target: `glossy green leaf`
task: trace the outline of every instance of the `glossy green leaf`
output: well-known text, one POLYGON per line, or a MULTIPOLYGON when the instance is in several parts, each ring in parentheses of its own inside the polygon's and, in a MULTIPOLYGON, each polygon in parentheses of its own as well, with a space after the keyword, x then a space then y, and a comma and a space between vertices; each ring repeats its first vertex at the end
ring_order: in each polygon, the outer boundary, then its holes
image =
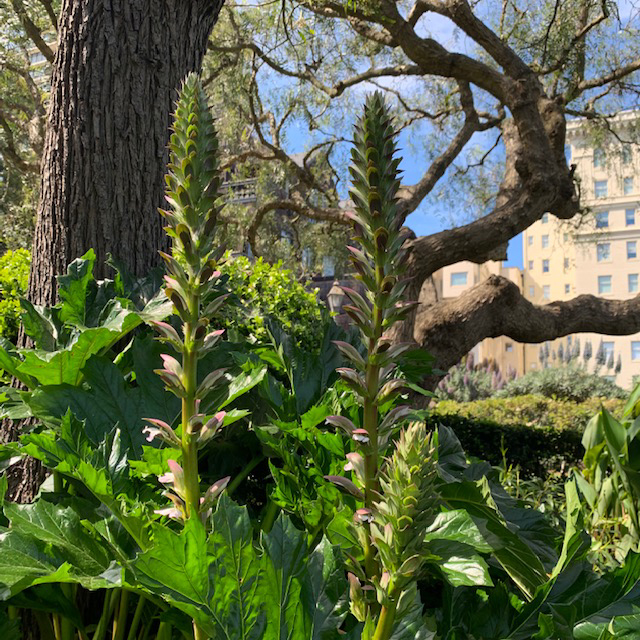
POLYGON ((209 605, 211 590, 209 575, 209 565, 212 559, 207 554, 206 534, 203 524, 195 519, 189 519, 180 533, 176 533, 166 527, 157 525, 153 527, 153 546, 138 557, 133 564, 133 570, 137 581, 150 592, 161 597, 192 617, 206 630, 215 637, 216 627, 219 623, 209 605))
POLYGON ((508 528, 492 500, 487 480, 484 478, 477 482, 461 482, 444 485, 441 490, 444 499, 453 508, 466 510, 472 518, 486 541, 491 547, 494 556, 526 596, 532 599, 536 589, 547 581, 546 571, 537 555, 508 528))
POLYGON ((114 344, 141 323, 139 316, 131 311, 121 308, 118 303, 102 326, 86 329, 76 335, 70 344, 63 349, 51 352, 25 349, 21 351, 24 361, 17 367, 19 374, 31 376, 41 385, 56 385, 63 384, 78 385, 82 379, 82 370, 91 356, 102 352, 114 344))
POLYGON ((492 551, 492 546, 488 544, 480 530, 476 525, 470 514, 465 509, 456 509, 438 514, 427 529, 424 540, 428 543, 433 540, 442 540, 456 542, 465 544, 481 552, 488 553, 492 551))
POLYGON ((69 563, 75 571, 88 575, 99 575, 108 568, 112 560, 103 545, 86 533, 78 516, 72 508, 64 508, 41 499, 32 504, 24 505, 9 503, 4 506, 5 514, 11 522, 11 529, 53 547, 57 555, 69 563))
POLYGON ((296 530, 290 520, 281 515, 276 521, 270 533, 263 537, 262 544, 264 549, 263 562, 264 578, 261 583, 259 595, 267 604, 267 626, 263 640, 296 640, 309 637, 311 630, 311 616, 302 599, 302 580, 306 572, 306 536, 304 532, 296 530))

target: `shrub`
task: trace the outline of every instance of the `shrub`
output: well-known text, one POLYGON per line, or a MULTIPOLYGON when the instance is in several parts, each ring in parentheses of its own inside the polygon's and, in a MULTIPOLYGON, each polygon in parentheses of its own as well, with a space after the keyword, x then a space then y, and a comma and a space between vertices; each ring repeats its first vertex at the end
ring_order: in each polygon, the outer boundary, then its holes
POLYGON ((21 312, 20 299, 26 294, 30 264, 30 252, 25 249, 18 249, 13 251, 9 250, 0 258, 0 336, 15 342, 18 332, 21 312))
POLYGON ((291 271, 283 268, 281 263, 269 264, 261 258, 251 262, 246 256, 239 256, 226 262, 221 268, 222 274, 228 276, 227 286, 238 300, 239 304, 226 305, 222 313, 222 326, 235 329, 245 336, 252 336, 259 341, 264 341, 267 336, 266 320, 270 317, 275 319, 298 346, 308 351, 316 351, 322 342, 325 308, 317 299, 315 292, 307 290, 303 284, 299 282, 291 271))
POLYGON ((467 403, 440 401, 427 421, 432 426, 443 424, 452 428, 469 454, 486 460, 493 465, 499 465, 502 461, 502 449, 506 449, 507 463, 520 466, 523 476, 528 477, 534 476, 545 477, 550 469, 579 465, 584 453, 581 443, 582 434, 589 420, 601 405, 614 414, 619 413, 624 405, 623 401, 616 399, 599 400, 592 399, 580 404, 530 395, 510 398, 493 398, 467 403))
POLYGON ((530 372, 519 378, 510 381, 498 395, 505 396, 519 396, 531 394, 538 394, 550 398, 554 397, 578 402, 582 402, 593 397, 618 398, 626 398, 626 392, 614 383, 596 374, 590 373, 576 366, 549 368, 530 372))
POLYGON ((515 375, 515 369, 507 372, 506 379, 495 361, 485 360, 476 364, 472 353, 470 353, 463 362, 451 368, 438 385, 435 392, 437 397, 441 399, 448 399, 460 402, 469 402, 479 399, 489 397, 505 386, 506 380, 512 379, 515 375))

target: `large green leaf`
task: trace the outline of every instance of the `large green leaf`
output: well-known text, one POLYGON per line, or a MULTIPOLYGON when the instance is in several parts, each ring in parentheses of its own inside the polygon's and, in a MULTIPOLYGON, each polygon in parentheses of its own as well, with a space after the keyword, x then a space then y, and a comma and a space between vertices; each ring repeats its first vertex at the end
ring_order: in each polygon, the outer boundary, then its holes
POLYGON ((122 308, 116 301, 102 326, 85 329, 77 334, 64 349, 50 352, 41 350, 22 349, 20 353, 24 356, 23 362, 17 367, 19 374, 31 376, 41 385, 54 385, 63 384, 78 385, 82 379, 81 371, 91 356, 105 351, 141 323, 139 315, 127 309, 122 308))
POLYGON ((6 599, 12 595, 32 585, 39 579, 45 580, 49 578, 63 580, 68 574, 69 565, 63 566, 63 561, 44 552, 43 546, 29 536, 11 531, 0 533, 0 599, 6 599))
POLYGON ((207 541, 203 525, 196 521, 189 521, 182 532, 175 533, 163 527, 154 527, 153 546, 138 557, 132 565, 136 577, 144 587, 194 618, 203 629, 213 637, 231 640, 339 640, 338 628, 346 612, 346 581, 335 550, 324 541, 309 555, 305 533, 297 530, 287 518, 280 517, 269 534, 263 536, 261 556, 252 538, 252 527, 246 508, 236 505, 227 498, 222 496, 211 520, 213 530, 207 541))
POLYGON ((57 432, 49 431, 28 434, 22 437, 22 452, 42 461, 45 466, 62 474, 80 481, 122 524, 128 533, 142 549, 147 547, 146 528, 148 521, 139 505, 137 509, 133 508, 140 499, 134 492, 134 483, 130 480, 125 447, 122 444, 119 430, 113 431, 96 447, 88 440, 83 423, 77 420, 69 410, 61 421, 57 432), (126 495, 128 500, 120 499, 126 495))
POLYGON ((263 566, 264 576, 260 588, 260 595, 267 603, 267 627, 263 640, 296 640, 309 637, 311 632, 311 612, 302 599, 302 580, 306 572, 306 536, 304 532, 296 530, 290 520, 281 515, 276 521, 270 533, 263 537, 263 566))
POLYGON ((509 529, 493 501, 487 479, 484 478, 476 482, 460 482, 443 485, 441 492, 444 499, 452 507, 467 511, 482 534, 487 544, 491 547, 493 555, 522 591, 528 599, 532 599, 537 588, 548 581, 544 566, 536 554, 515 534, 509 529))
POLYGON ((463 509, 454 509, 454 510, 442 512, 435 517, 433 521, 426 530, 425 539, 427 543, 433 540, 443 540, 461 543, 468 545, 475 549, 484 553, 490 553, 492 549, 469 513, 463 509))
POLYGON ((12 530, 51 546, 55 550, 57 555, 69 563, 74 570, 89 576, 98 575, 107 570, 111 563, 111 557, 103 545, 86 533, 76 512, 71 508, 66 508, 40 499, 32 504, 22 505, 7 502, 4 508, 5 514, 10 520, 12 530))
POLYGON ((619 625, 624 628, 629 620, 640 617, 640 554, 629 554, 623 567, 606 574, 601 578, 591 578, 586 585, 574 584, 572 589, 565 591, 559 599, 565 605, 570 604, 575 611, 574 639, 579 640, 596 640, 605 628, 615 627, 617 618, 621 618, 619 625))
POLYGON ((34 342, 36 348, 42 349, 48 351, 54 351, 59 340, 61 331, 61 324, 57 319, 53 309, 32 304, 29 300, 21 299, 20 304, 24 312, 21 319, 26 333, 34 342))
POLYGON ((93 272, 96 256, 94 251, 91 249, 81 257, 75 260, 68 266, 66 274, 58 276, 58 295, 61 301, 59 312, 59 318, 63 323, 79 327, 88 326, 88 310, 91 306, 92 300, 95 296, 96 288, 93 272))
POLYGON ((203 525, 198 519, 190 519, 179 534, 165 527, 156 524, 153 528, 153 546, 138 557, 133 564, 136 581, 154 594, 160 596, 195 619, 200 625, 215 638, 220 622, 209 605, 211 589, 209 577, 209 566, 211 559, 207 553, 206 533, 203 525))
POLYGON ((422 609, 422 603, 418 592, 415 583, 402 593, 399 599, 396 617, 396 622, 390 640, 434 640, 436 637, 436 633, 428 628, 423 620, 422 609))
POLYGON ((309 640, 329 640, 340 637, 338 630, 349 610, 348 589, 343 565, 339 558, 339 548, 332 546, 325 537, 314 550, 308 560, 307 580, 303 582, 302 592, 303 600, 313 613, 312 618, 312 626, 309 640))
POLYGON ((123 443, 133 458, 141 457, 145 437, 142 431, 146 416, 161 419, 171 424, 180 410, 179 400, 171 394, 164 392, 161 380, 151 370, 160 366, 160 344, 148 338, 133 347, 134 368, 138 385, 134 387, 125 380, 118 367, 106 357, 94 356, 86 364, 83 373, 86 386, 76 387, 66 384, 37 388, 26 400, 35 416, 47 424, 58 424, 69 408, 78 419, 86 421, 86 434, 96 444, 102 441, 106 435, 112 431, 117 423, 122 435, 123 443))
POLYGON ((213 531, 208 540, 208 548, 211 560, 211 573, 214 589, 211 605, 223 630, 223 637, 247 640, 261 640, 266 621, 265 610, 266 606, 257 595, 260 573, 260 564, 252 539, 252 526, 246 509, 235 504, 224 494, 220 500, 211 520, 213 531))

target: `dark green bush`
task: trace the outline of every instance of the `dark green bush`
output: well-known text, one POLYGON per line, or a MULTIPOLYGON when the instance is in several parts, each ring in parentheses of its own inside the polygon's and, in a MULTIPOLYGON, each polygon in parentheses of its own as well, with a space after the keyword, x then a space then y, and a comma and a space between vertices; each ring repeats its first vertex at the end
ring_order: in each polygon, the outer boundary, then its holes
POLYGON ((443 424, 453 429, 467 452, 471 455, 486 460, 494 466, 502 463, 502 449, 506 449, 506 459, 509 464, 518 465, 524 477, 538 476, 544 478, 551 469, 567 468, 579 464, 584 454, 581 443, 582 433, 588 421, 603 405, 613 414, 619 413, 625 402, 615 399, 592 399, 580 404, 530 395, 510 398, 492 398, 464 403, 449 401, 440 401, 428 419, 429 425, 433 427, 443 424))
POLYGON ((530 372, 509 382, 497 395, 502 396, 520 396, 530 394, 538 394, 550 398, 554 397, 579 402, 595 397, 616 398, 625 398, 627 393, 614 383, 597 374, 590 373, 577 366, 547 368, 530 372))

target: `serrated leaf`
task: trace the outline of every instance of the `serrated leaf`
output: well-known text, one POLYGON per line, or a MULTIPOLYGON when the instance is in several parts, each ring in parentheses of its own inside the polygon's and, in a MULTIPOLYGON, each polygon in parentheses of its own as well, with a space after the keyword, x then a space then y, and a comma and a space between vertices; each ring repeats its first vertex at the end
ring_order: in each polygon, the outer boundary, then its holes
POLYGON ((72 508, 67 508, 39 499, 34 504, 22 505, 8 502, 4 508, 5 514, 11 522, 11 529, 41 542, 52 545, 58 555, 70 564, 74 570, 90 576, 99 575, 109 567, 112 559, 105 548, 85 531, 78 516, 72 508))
POLYGON ((252 527, 246 508, 236 505, 224 493, 219 501, 211 521, 213 530, 208 541, 208 548, 211 559, 211 579, 215 588, 211 605, 226 637, 247 640, 261 640, 266 621, 265 614, 266 605, 258 595, 260 572, 260 564, 252 539, 252 527))

